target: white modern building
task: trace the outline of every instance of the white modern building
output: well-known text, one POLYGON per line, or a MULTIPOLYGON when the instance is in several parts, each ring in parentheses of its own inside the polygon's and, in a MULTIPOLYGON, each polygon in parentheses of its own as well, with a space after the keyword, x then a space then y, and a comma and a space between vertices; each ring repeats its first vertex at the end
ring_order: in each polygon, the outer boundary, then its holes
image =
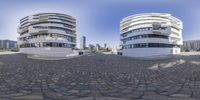
POLYGON ((18 44, 20 48, 20 52, 23 53, 28 54, 32 54, 44 56, 57 57, 65 57, 77 53, 73 50, 76 46, 76 19, 73 17, 65 14, 55 13, 40 13, 38 14, 32 15, 25 17, 20 20, 20 24, 18 28, 18 32, 20 35, 18 38, 18 44))
POLYGON ((120 44, 122 52, 122 55, 133 57, 149 57, 167 55, 175 54, 180 53, 180 46, 183 45, 182 34, 182 30, 183 24, 182 26, 182 21, 174 17, 170 14, 162 13, 141 13, 143 14, 138 14, 129 16, 123 19, 120 23, 120 44))

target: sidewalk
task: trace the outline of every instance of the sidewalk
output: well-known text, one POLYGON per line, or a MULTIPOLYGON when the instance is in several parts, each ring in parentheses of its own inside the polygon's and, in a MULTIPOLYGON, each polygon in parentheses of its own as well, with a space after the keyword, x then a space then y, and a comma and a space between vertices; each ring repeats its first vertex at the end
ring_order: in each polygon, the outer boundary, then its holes
POLYGON ((11 54, 16 54, 20 52, 15 52, 7 51, 3 51, 5 52, 0 52, 0 55, 4 55, 11 54))
POLYGON ((31 54, 27 55, 27 57, 31 59, 44 60, 61 60, 73 58, 84 56, 85 55, 76 55, 63 57, 50 57, 38 55, 29 55, 31 54))

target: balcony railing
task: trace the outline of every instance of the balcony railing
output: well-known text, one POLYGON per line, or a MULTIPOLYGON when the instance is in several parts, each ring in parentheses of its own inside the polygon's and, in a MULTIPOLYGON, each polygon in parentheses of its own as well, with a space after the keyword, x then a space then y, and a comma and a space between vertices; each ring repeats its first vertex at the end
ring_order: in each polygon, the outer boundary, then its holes
POLYGON ((23 27, 25 28, 20 29, 20 26, 18 29, 18 33, 20 33, 20 34, 25 32, 28 31, 28 27, 23 27))

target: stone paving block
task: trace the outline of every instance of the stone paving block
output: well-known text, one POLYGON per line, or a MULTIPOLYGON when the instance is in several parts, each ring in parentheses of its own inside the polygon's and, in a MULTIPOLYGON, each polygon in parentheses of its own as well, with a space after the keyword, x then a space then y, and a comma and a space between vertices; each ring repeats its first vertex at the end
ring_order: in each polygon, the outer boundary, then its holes
POLYGON ((199 57, 195 56, 176 56, 170 59, 152 61, 148 61, 138 60, 121 56, 109 55, 97 54, 93 54, 89 56, 85 56, 78 58, 56 61, 50 61, 36 60, 28 59, 25 55, 17 54, 14 55, 8 55, 0 56, 1 65, 0 76, 0 100, 7 98, 11 98, 18 100, 31 100, 31 98, 41 100, 91 100, 129 100, 136 99, 152 100, 156 100, 156 98, 161 98, 161 100, 192 100, 196 100, 200 99, 200 67, 194 64, 188 62, 195 61, 200 61, 199 57), (180 59, 187 60, 184 64, 177 64, 172 67, 165 67, 163 66, 169 64, 175 61, 180 61, 180 59), (159 65, 157 69, 150 68, 155 65, 159 65), (10 59, 13 57, 19 59, 10 59))

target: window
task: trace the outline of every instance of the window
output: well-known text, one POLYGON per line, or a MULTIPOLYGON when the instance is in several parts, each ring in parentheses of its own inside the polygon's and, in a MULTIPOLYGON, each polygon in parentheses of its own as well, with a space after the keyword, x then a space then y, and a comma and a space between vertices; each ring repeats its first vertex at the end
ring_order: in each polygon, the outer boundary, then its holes
POLYGON ((52 34, 52 37, 55 38, 58 36, 56 34, 52 34))
POLYGON ((29 43, 20 45, 20 48, 24 48, 35 47, 57 47, 70 48, 74 46, 75 46, 75 45, 64 43, 50 42, 40 42, 38 43, 29 43))
POLYGON ((130 48, 132 48, 132 44, 130 44, 130 48))
POLYGON ((134 39, 147 38, 159 38, 168 39, 169 37, 164 35, 150 34, 144 34, 142 35, 138 35, 126 38, 122 39, 123 43, 127 42, 126 41, 134 40, 134 39))
POLYGON ((35 43, 35 47, 39 47, 39 43, 35 43))
POLYGON ((168 48, 177 47, 181 47, 178 45, 169 44, 161 43, 137 43, 139 44, 134 44, 124 45, 123 44, 122 49, 126 49, 137 48, 168 48))
POLYGON ((50 47, 53 47, 53 45, 51 41, 49 44, 50 47))
POLYGON ((43 47, 43 43, 40 42, 39 45, 39 47, 43 47))
POLYGON ((50 43, 47 42, 46 45, 46 47, 50 47, 50 43))
POLYGON ((55 47, 58 47, 58 43, 55 43, 55 47))
POLYGON ((147 43, 143 43, 142 42, 141 47, 148 47, 148 44, 147 43))

